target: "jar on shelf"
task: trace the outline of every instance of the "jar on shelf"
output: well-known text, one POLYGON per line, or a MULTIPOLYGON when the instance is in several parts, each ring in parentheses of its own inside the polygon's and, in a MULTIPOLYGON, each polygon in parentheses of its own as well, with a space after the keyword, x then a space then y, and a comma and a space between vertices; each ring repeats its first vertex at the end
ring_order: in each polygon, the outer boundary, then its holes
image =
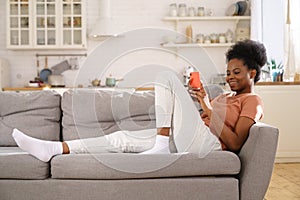
POLYGON ((189 15, 190 17, 194 17, 195 15, 195 8, 193 7, 189 7, 188 12, 189 10, 189 15))
POLYGON ((199 43, 204 43, 204 35, 202 34, 197 34, 196 37, 196 42, 199 43))
POLYGON ((211 43, 211 39, 210 36, 205 36, 204 39, 204 43, 206 44, 210 44, 211 43))
POLYGON ((228 43, 232 43, 233 41, 233 33, 229 28, 226 33, 226 40, 228 43))
POLYGON ((186 4, 182 3, 183 4, 179 4, 178 15, 181 17, 185 17, 187 14, 187 9, 186 4))
POLYGON ((198 16, 204 16, 205 14, 205 8, 203 7, 198 7, 198 16))
POLYGON ((213 34, 210 34, 211 43, 218 43, 218 35, 215 33, 211 33, 213 34))
POLYGON ((178 15, 177 10, 177 4, 175 3, 173 3, 169 5, 169 15, 173 17, 176 17, 178 15))
POLYGON ((219 34, 219 43, 226 43, 226 37, 224 33, 220 33, 222 34, 219 34))
POLYGON ((294 81, 296 82, 300 82, 300 73, 295 72, 294 77, 294 81))

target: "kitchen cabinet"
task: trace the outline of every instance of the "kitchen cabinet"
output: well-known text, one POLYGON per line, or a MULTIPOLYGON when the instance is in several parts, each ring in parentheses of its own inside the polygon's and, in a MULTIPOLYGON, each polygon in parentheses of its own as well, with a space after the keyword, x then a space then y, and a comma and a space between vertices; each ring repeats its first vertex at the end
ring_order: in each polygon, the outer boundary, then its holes
POLYGON ((7 7, 8 12, 7 23, 7 48, 16 50, 19 49, 86 49, 86 36, 85 13, 85 1, 79 0, 8 0, 7 7))
MULTIPOLYGON (((236 30, 237 26, 239 22, 243 22, 247 24, 249 24, 248 27, 250 31, 250 21, 251 17, 249 16, 200 16, 198 17, 164 17, 163 20, 166 21, 170 21, 174 23, 174 29, 179 32, 179 23, 183 23, 186 24, 192 22, 200 22, 198 23, 205 22, 214 22, 218 24, 218 26, 224 26, 225 30, 230 29, 234 33, 236 30), (224 22, 232 22, 230 26, 226 26, 225 27, 224 22)), ((195 47, 228 47, 234 44, 233 42, 217 43, 197 43, 193 42, 195 43, 167 43, 162 45, 165 47, 174 47, 178 48, 195 47)), ((208 27, 204 26, 203 30, 208 29, 206 28, 208 27)), ((201 26, 201 24, 198 25, 201 26)))
POLYGON ((279 129, 279 138, 276 157, 276 162, 300 162, 300 147, 299 143, 300 139, 299 118, 300 108, 299 104, 300 100, 300 83, 298 82, 288 84, 284 84, 284 82, 279 82, 276 86, 274 81, 272 85, 257 84, 255 87, 255 92, 260 95, 263 101, 264 105, 264 116, 262 120, 264 122, 273 125, 279 129))

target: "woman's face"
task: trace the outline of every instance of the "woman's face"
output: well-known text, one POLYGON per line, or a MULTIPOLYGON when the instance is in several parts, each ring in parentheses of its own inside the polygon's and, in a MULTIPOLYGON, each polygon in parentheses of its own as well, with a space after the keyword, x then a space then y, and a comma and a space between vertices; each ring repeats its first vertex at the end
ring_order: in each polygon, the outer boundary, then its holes
POLYGON ((246 93, 250 93, 252 88, 252 83, 254 78, 256 74, 256 70, 249 70, 242 60, 238 59, 235 58, 230 60, 227 65, 227 72, 226 81, 229 85, 232 91, 234 91, 238 94, 246 93))

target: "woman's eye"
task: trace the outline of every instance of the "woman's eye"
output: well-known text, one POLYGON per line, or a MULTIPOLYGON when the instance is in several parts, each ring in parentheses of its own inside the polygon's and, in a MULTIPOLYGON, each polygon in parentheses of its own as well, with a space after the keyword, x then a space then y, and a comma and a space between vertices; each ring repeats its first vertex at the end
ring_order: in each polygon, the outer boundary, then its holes
POLYGON ((238 71, 234 71, 234 74, 239 74, 241 72, 238 71))

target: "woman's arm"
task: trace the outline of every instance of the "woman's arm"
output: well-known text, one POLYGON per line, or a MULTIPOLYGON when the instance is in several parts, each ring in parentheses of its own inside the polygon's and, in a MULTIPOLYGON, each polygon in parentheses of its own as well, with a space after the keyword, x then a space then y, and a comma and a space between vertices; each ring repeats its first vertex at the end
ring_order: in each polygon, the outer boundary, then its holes
POLYGON ((210 127, 212 131, 226 146, 229 150, 235 152, 239 151, 242 146, 246 140, 248 136, 249 131, 251 127, 255 122, 254 120, 249 117, 243 116, 239 117, 239 118, 233 131, 224 123, 224 119, 221 120, 220 117, 215 114, 213 114, 212 109, 209 102, 207 103, 208 98, 206 92, 203 87, 201 89, 197 91, 195 90, 191 91, 191 95, 196 98, 201 105, 202 108, 204 112, 201 116, 206 125, 210 127), (206 98, 207 100, 204 99, 206 98))
POLYGON ((237 122, 234 130, 232 130, 217 116, 213 114, 212 113, 212 117, 210 121, 210 126, 215 130, 213 131, 226 146, 229 150, 235 152, 239 151, 242 146, 246 140, 248 136, 250 128, 255 122, 253 119, 246 117, 243 116, 239 118, 237 122))

